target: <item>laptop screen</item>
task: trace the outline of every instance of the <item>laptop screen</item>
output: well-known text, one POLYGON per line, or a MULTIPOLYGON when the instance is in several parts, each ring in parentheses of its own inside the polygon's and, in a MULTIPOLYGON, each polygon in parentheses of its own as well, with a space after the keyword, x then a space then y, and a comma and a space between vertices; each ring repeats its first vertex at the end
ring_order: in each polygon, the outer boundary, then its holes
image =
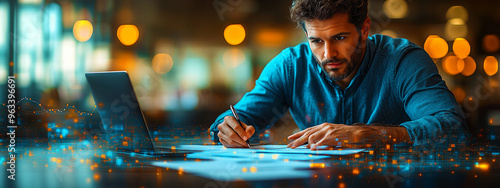
POLYGON ((112 71, 110 72, 98 72, 86 73, 85 75, 90 86, 95 103, 105 130, 107 140, 111 146, 121 149, 135 151, 155 152, 155 149, 150 136, 148 128, 145 121, 127 72, 123 71, 112 71))

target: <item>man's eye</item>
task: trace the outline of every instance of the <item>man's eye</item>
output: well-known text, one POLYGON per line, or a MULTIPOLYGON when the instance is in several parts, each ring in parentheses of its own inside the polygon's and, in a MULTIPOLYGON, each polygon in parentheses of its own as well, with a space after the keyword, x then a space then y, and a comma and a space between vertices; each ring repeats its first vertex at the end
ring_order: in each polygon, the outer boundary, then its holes
POLYGON ((312 43, 321 43, 323 41, 319 40, 313 40, 312 43))
POLYGON ((335 37, 335 40, 343 40, 347 37, 343 36, 339 36, 335 37))

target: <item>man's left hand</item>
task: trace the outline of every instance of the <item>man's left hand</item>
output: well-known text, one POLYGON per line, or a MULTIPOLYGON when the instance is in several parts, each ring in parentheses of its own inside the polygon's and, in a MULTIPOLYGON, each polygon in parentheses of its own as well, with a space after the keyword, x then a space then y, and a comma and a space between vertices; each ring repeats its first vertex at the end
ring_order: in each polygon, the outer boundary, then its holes
POLYGON ((345 146, 349 147, 353 144, 371 144, 375 139, 383 141, 386 141, 391 138, 399 140, 410 140, 405 127, 400 127, 373 126, 369 126, 362 124, 355 124, 350 126, 342 124, 323 123, 323 124, 308 128, 302 131, 295 133, 287 138, 294 141, 288 144, 287 147, 295 148, 308 142, 307 147, 314 151, 320 146, 345 146))

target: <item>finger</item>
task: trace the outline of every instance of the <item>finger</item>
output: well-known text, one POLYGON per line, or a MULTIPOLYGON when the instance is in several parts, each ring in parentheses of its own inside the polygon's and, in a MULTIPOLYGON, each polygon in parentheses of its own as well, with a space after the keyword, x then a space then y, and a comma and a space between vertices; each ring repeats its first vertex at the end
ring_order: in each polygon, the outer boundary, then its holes
POLYGON ((241 127, 239 123, 233 116, 227 116, 224 118, 224 122, 228 124, 237 134, 240 137, 244 140, 246 140, 248 139, 247 134, 243 128, 241 124, 241 127))
POLYGON ((325 150, 328 149, 338 146, 338 139, 337 139, 333 137, 325 137, 319 141, 311 146, 311 150, 318 150, 320 146, 329 146, 327 147, 320 148, 323 150, 324 148, 325 150))
POLYGON ((293 134, 288 137, 288 139, 293 140, 294 140, 300 137, 305 133, 309 131, 310 130, 309 128, 304 130, 303 130, 293 134))
POLYGON ((247 145, 245 144, 243 145, 233 140, 232 140, 226 135, 220 132, 218 133, 219 139, 223 145, 228 148, 239 147, 247 147, 247 145), (221 141, 222 139, 224 142, 221 141), (225 143, 227 144, 224 144, 225 143))
POLYGON ((317 150, 319 146, 321 146, 325 145, 326 140, 328 140, 327 136, 326 138, 325 136, 324 138, 317 142, 318 143, 312 144, 310 149, 313 150, 317 150))
POLYGON ((220 138, 219 141, 227 148, 241 148, 246 147, 248 146, 243 146, 237 143, 235 145, 235 141, 234 143, 229 141, 229 142, 222 138, 220 138))
POLYGON ((323 138, 321 135, 321 132, 317 132, 312 134, 308 137, 308 146, 310 146, 323 138))
POLYGON ((308 141, 309 133, 307 133, 303 135, 302 136, 291 143, 288 145, 293 149, 299 146, 304 144, 304 143, 308 141))
POLYGON ((222 143, 225 148, 226 146, 226 148, 231 146, 223 139, 219 136, 219 140, 221 144, 222 143))
POLYGON ((245 129, 246 134, 247 132, 248 140, 255 132, 255 128, 253 126, 247 125, 245 123, 246 128, 245 129))
POLYGON ((240 121, 241 122, 241 126, 244 130, 244 131, 246 134, 247 139, 249 139, 255 132, 255 128, 252 126, 240 121))
POLYGON ((226 140, 229 144, 234 145, 230 143, 233 141, 236 142, 240 144, 248 147, 246 143, 231 127, 225 123, 222 123, 222 124, 218 126, 219 131, 223 133, 223 135, 225 135, 227 139, 226 140))

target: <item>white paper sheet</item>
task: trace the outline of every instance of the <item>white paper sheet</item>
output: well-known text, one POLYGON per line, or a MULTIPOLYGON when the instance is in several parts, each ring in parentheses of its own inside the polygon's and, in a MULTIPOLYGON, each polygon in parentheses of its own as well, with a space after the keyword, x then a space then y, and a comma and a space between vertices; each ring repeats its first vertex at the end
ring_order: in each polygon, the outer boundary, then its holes
POLYGON ((244 151, 248 152, 261 153, 265 153, 286 154, 284 153, 293 154, 305 154, 326 155, 346 155, 353 154, 365 151, 365 149, 340 148, 335 148, 331 150, 316 150, 314 151, 309 149, 304 146, 301 146, 294 149, 288 148, 284 145, 256 145, 249 148, 226 148, 221 145, 181 145, 176 149, 182 150, 208 151, 206 150, 214 151, 223 151, 234 152, 232 151, 240 152, 244 151))
MULTIPOLYGON (((308 178, 311 176, 311 170, 306 170, 316 165, 312 165, 313 161, 332 157, 328 155, 347 155, 366 151, 363 149, 354 149, 336 148, 332 150, 322 150, 312 151, 304 146, 299 147, 295 149, 287 148, 286 145, 254 145, 250 148, 226 148, 221 145, 180 145, 175 149, 182 150, 196 151, 187 155, 186 158, 191 159, 206 159, 210 161, 170 161, 166 162, 162 161, 153 162, 152 165, 161 167, 175 169, 187 173, 191 173, 199 176, 224 182, 240 180, 249 181, 259 181, 266 180, 308 178)), ((330 166, 329 164, 321 163, 322 168, 330 166)))

